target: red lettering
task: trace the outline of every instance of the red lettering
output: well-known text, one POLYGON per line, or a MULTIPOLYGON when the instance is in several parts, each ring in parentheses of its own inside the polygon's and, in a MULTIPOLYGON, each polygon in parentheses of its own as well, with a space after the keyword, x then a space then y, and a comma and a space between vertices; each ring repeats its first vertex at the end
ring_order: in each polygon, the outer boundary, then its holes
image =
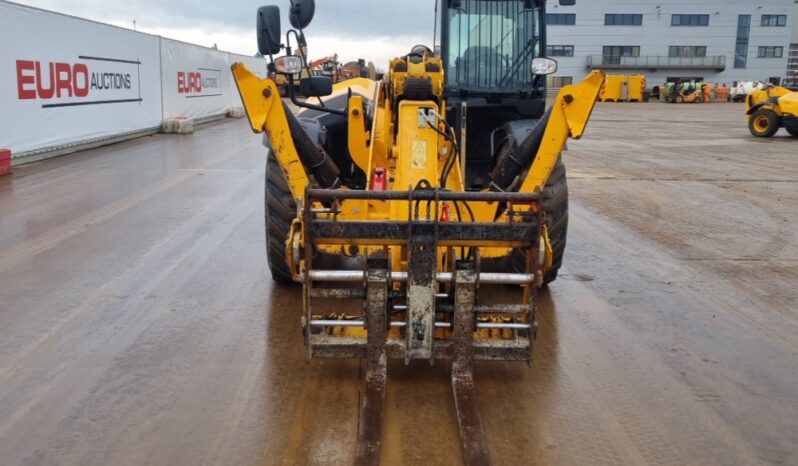
POLYGON ((43 88, 43 82, 41 70, 41 63, 37 61, 35 62, 36 80, 36 87, 39 98, 47 99, 52 98, 55 90, 53 75, 54 77, 54 64, 49 62, 49 78, 48 76, 49 88, 43 88))
POLYGON ((202 77, 200 72, 181 72, 183 71, 177 73, 178 83, 178 93, 198 93, 202 92, 202 77))
POLYGON ((72 78, 74 89, 75 97, 86 97, 89 92, 89 73, 88 68, 85 64, 77 63, 73 66, 72 73, 72 78), (82 75, 82 82, 78 79, 82 75))
POLYGON ((196 85, 195 81, 196 77, 195 78, 196 73, 192 72, 188 73, 188 86, 189 92, 196 92, 196 85))
POLYGON ((34 70, 34 62, 29 60, 17 60, 16 63, 17 73, 18 95, 19 99, 36 99, 36 90, 24 87, 27 84, 33 84, 35 81, 33 76, 23 74, 24 71, 29 71, 34 70))
POLYGON ((178 93, 183 93, 187 92, 186 85, 186 79, 185 72, 179 72, 181 71, 177 72, 177 79, 178 93))
POLYGON ((67 63, 55 63, 55 78, 57 94, 58 98, 62 97, 62 90, 66 90, 70 98, 73 95, 71 81, 72 74, 71 73, 71 66, 67 63))

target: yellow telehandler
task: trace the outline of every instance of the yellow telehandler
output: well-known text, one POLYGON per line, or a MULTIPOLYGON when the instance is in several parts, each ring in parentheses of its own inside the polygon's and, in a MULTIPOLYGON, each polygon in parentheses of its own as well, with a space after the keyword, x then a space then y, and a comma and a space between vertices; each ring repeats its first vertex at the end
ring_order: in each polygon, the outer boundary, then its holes
MULTIPOLYGON (((604 73, 595 70, 580 84, 563 86, 550 108, 546 109, 546 75, 556 72, 557 62, 544 57, 546 0, 444 0, 440 12, 441 47, 439 55, 423 44, 392 60, 382 81, 357 78, 333 85, 329 77, 315 76, 300 80, 301 93, 309 100, 299 101, 289 85, 289 99, 300 110, 296 113, 281 99, 274 81, 257 77, 240 62, 231 66, 253 132, 266 134, 266 245, 271 276, 278 282, 299 282, 302 286, 302 327, 309 357, 366 359, 366 382, 358 427, 357 465, 378 463, 388 360, 452 360, 452 385, 466 464, 488 464, 489 456, 477 407, 472 370, 472 360, 529 361, 537 328, 535 318, 537 289, 555 279, 563 259, 568 218, 568 194, 565 169, 560 156, 568 138, 582 137, 604 80, 604 73), (484 293, 501 286, 500 293, 484 293)), ((314 15, 314 1, 292 0, 289 18, 293 28, 282 37, 279 7, 266 5, 257 11, 258 48, 289 81, 306 65, 302 57, 292 55, 291 37, 298 41, 314 15)), ((561 5, 574 5, 574 1, 560 0, 561 5)))
POLYGON ((776 134, 779 128, 784 127, 792 137, 798 137, 798 91, 778 86, 769 85, 765 89, 752 91, 746 98, 746 112, 750 133, 757 137, 771 137, 776 134))

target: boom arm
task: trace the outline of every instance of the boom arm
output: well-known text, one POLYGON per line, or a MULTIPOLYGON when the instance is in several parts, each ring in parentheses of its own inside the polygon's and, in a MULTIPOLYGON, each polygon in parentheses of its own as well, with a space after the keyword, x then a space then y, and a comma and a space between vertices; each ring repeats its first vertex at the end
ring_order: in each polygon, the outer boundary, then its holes
POLYGON ((541 144, 527 175, 520 188, 520 192, 541 192, 558 160, 568 138, 579 139, 583 135, 606 75, 600 71, 593 71, 580 84, 564 86, 557 95, 541 144))
POLYGON ((292 193, 302 193, 308 184, 309 179, 301 163, 289 126, 285 109, 275 82, 271 79, 263 79, 249 71, 243 63, 237 62, 232 65, 231 69, 252 130, 256 133, 266 132, 279 163, 284 170, 292 193))

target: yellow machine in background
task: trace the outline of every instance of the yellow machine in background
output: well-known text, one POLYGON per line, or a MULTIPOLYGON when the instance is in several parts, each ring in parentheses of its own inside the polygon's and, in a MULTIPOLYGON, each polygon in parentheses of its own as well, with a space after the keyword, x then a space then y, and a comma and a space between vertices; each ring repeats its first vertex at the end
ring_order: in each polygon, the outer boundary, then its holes
POLYGON ((284 97, 289 95, 289 85, 293 85, 293 91, 298 94, 300 93, 299 84, 301 80, 305 78, 310 77, 311 73, 304 69, 299 73, 295 74, 293 77, 293 84, 290 84, 287 76, 283 74, 277 73, 273 78, 277 84, 278 90, 280 95, 284 97))
MULTIPOLYGON (((546 109, 545 76, 555 72, 558 63, 542 56, 540 34, 544 29, 546 0, 498 0, 487 2, 449 0, 443 3, 441 55, 422 45, 391 61, 383 81, 358 78, 333 85, 329 77, 315 76, 300 80, 301 94, 314 99, 300 102, 288 87, 292 102, 302 110, 295 114, 280 97, 275 80, 258 78, 239 62, 231 68, 253 131, 264 134, 267 151, 266 188, 266 243, 270 270, 275 281, 302 283, 302 324, 309 357, 366 359, 366 384, 359 422, 357 464, 374 464, 378 461, 387 359, 418 360, 452 359, 452 383, 466 463, 487 464, 488 454, 476 403, 472 372, 472 360, 529 361, 537 328, 535 317, 537 288, 556 279, 565 247, 569 197, 561 153, 568 138, 581 138, 604 80, 604 73, 595 70, 580 84, 563 86, 550 109, 546 109)), ((258 50, 265 55, 286 54, 273 61, 277 72, 291 76, 301 72, 304 62, 282 43, 279 8, 269 5, 258 10, 258 50)), ((306 28, 314 13, 314 1, 292 0, 290 22, 298 31, 306 28)))
POLYGON ((763 90, 755 90, 746 97, 746 112, 750 132, 757 137, 770 137, 776 134, 779 128, 783 127, 794 137, 798 137, 798 92, 787 88, 776 86, 769 86, 763 90))
POLYGON ((704 84, 691 80, 679 80, 669 87, 665 97, 665 101, 673 103, 704 103, 704 96, 702 90, 704 84))
POLYGON ((607 75, 605 82, 600 91, 599 98, 600 102, 640 102, 644 101, 646 85, 646 78, 642 75, 607 75))

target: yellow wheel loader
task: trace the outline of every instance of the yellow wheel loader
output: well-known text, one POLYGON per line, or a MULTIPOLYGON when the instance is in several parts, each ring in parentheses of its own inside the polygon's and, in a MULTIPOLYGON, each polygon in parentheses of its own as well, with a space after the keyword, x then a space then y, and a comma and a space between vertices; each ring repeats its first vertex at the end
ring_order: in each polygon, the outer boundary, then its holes
POLYGON ((794 137, 798 137, 798 91, 783 87, 771 85, 762 90, 755 90, 746 97, 746 111, 750 133, 757 137, 771 137, 776 134, 779 128, 783 127, 794 137))
MULTIPOLYGON (((275 281, 302 283, 302 330, 309 357, 365 359, 366 375, 358 429, 357 464, 378 463, 388 359, 433 361, 452 360, 452 386, 466 464, 488 464, 489 456, 477 408, 472 369, 472 360, 529 361, 537 328, 535 318, 537 289, 555 279, 563 260, 568 216, 568 193, 564 166, 560 156, 568 138, 582 137, 605 76, 597 70, 579 84, 563 86, 550 108, 546 109, 546 76, 556 71, 557 62, 544 57, 546 0, 445 0, 440 11, 441 51, 438 56, 427 46, 415 46, 407 54, 391 60, 383 81, 358 78, 333 85, 328 77, 318 76, 300 80, 304 102, 289 91, 296 113, 280 97, 274 80, 257 78, 240 62, 231 67, 253 131, 266 134, 266 241, 270 271, 275 281)), ((300 40, 314 13, 313 1, 292 0, 289 18, 294 29, 281 36, 279 7, 266 5, 258 10, 257 32, 260 53, 273 58, 273 68, 291 81, 304 65, 301 57, 293 56, 290 39, 300 40)))

